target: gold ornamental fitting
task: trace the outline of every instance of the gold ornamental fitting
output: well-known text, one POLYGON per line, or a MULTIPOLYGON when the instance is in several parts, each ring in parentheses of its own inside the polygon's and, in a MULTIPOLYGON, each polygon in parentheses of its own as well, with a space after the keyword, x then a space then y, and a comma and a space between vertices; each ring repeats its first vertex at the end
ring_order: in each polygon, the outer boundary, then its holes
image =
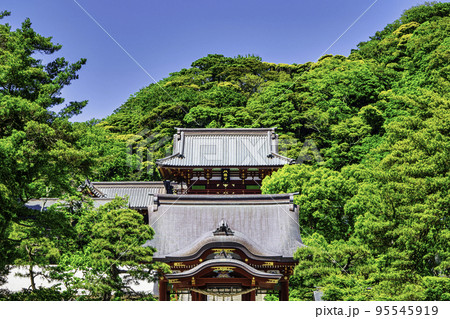
POLYGON ((212 267, 213 271, 232 271, 236 268, 235 267, 231 267, 221 266, 219 267, 212 267))

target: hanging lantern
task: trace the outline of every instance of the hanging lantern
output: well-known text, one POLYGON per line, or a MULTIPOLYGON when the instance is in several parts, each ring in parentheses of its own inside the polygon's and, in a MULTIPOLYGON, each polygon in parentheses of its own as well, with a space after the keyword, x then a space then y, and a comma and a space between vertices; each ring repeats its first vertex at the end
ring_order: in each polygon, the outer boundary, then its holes
POLYGON ((259 169, 259 177, 262 181, 266 176, 266 170, 262 169, 259 169))
POLYGON ((230 179, 230 169, 222 169, 221 173, 222 177, 222 183, 227 184, 229 183, 230 179))
POLYGON ((243 181, 247 178, 248 174, 247 169, 240 169, 239 171, 239 175, 240 177, 243 181))
POLYGON ((186 171, 186 177, 189 182, 190 178, 191 180, 193 176, 193 171, 189 169, 189 170, 186 171))
POLYGON ((212 169, 204 169, 204 176, 206 180, 207 178, 207 182, 209 185, 209 181, 212 177, 212 169))

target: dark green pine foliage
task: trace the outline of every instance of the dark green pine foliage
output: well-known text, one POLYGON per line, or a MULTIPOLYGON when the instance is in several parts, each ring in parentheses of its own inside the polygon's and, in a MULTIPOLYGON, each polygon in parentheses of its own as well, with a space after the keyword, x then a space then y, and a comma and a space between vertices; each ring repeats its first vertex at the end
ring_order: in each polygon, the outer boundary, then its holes
MULTIPOLYGON (((29 269, 32 289, 36 288, 33 281, 33 266, 55 263, 63 247, 64 237, 71 231, 66 228, 69 224, 65 216, 35 211, 26 208, 24 203, 33 198, 61 196, 65 192, 73 192, 80 181, 88 174, 91 161, 87 152, 75 146, 81 134, 69 122, 70 117, 80 112, 87 102, 69 102, 58 114, 51 109, 65 102, 60 94, 62 89, 78 77, 77 73, 85 63, 85 58, 72 64, 60 57, 47 64, 36 58, 38 54, 50 55, 60 50, 61 45, 53 43, 51 37, 45 37, 35 32, 31 26, 31 22, 27 18, 19 29, 12 31, 8 24, 0 24, 0 276, 8 264, 29 265, 29 269)), ((0 19, 9 16, 9 12, 0 12, 0 19)))

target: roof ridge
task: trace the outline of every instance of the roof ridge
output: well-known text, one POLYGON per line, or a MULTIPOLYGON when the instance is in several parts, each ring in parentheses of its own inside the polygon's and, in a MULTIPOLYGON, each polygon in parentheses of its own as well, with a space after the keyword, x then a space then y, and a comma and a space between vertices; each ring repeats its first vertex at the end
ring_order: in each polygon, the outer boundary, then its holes
POLYGON ((265 134, 268 132, 275 132, 276 128, 177 128, 177 132, 176 135, 180 135, 183 134, 191 136, 196 134, 200 135, 204 135, 214 133, 220 133, 226 135, 233 135, 244 134, 248 135, 257 134, 265 134))
POLYGON ((240 130, 244 131, 247 130, 262 131, 273 130, 277 129, 277 127, 265 128, 180 128, 176 127, 177 131, 182 131, 180 130, 187 131, 207 131, 220 130, 227 131, 240 130))
POLYGON ((101 181, 97 182, 91 182, 96 185, 102 184, 113 185, 118 185, 135 184, 139 185, 152 184, 161 184, 164 182, 162 181, 101 181))

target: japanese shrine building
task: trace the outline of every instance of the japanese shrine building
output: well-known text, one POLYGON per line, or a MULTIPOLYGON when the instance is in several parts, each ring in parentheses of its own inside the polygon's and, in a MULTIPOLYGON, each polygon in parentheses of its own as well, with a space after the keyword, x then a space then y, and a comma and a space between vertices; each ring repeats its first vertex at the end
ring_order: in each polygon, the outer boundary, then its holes
MULTIPOLYGON (((278 136, 273 129, 179 129, 174 136, 172 155, 157 161, 158 168, 164 180, 160 182, 87 182, 79 188, 92 197, 96 207, 113 200, 116 196, 127 197, 129 207, 141 213, 146 221, 155 231, 154 238, 144 245, 157 248, 152 259, 167 263, 173 272, 169 274, 161 274, 158 284, 159 300, 169 300, 170 294, 178 295, 178 299, 198 301, 224 297, 248 301, 266 293, 278 294, 280 300, 289 300, 289 280, 295 265, 293 254, 298 248, 303 246, 298 225, 298 208, 293 201, 294 194, 262 195, 260 189, 263 178, 294 161, 278 154, 278 136)), ((34 209, 42 209, 56 203, 58 199, 45 198, 30 201, 27 206, 34 209)))
POLYGON ((225 194, 261 194, 260 187, 263 178, 287 164, 291 164, 293 160, 278 154, 278 136, 273 128, 269 129, 177 129, 173 142, 173 155, 164 158, 157 161, 158 167, 164 179, 178 182, 188 194, 206 194, 210 195, 225 194))
POLYGON ((174 181, 178 187, 166 187, 166 194, 155 194, 148 211, 148 222, 155 231, 155 237, 146 244, 156 248, 153 260, 164 262, 170 265, 172 273, 161 276, 159 283, 159 300, 168 300, 170 294, 189 294, 189 300, 206 300, 211 297, 227 296, 242 300, 255 300, 258 293, 277 293, 281 300, 288 300, 289 280, 295 265, 293 254, 302 244, 298 222, 298 208, 293 202, 293 194, 261 195, 260 185, 264 177, 294 161, 278 154, 278 137, 274 129, 178 129, 174 137, 173 154, 156 162, 165 181, 174 181))

